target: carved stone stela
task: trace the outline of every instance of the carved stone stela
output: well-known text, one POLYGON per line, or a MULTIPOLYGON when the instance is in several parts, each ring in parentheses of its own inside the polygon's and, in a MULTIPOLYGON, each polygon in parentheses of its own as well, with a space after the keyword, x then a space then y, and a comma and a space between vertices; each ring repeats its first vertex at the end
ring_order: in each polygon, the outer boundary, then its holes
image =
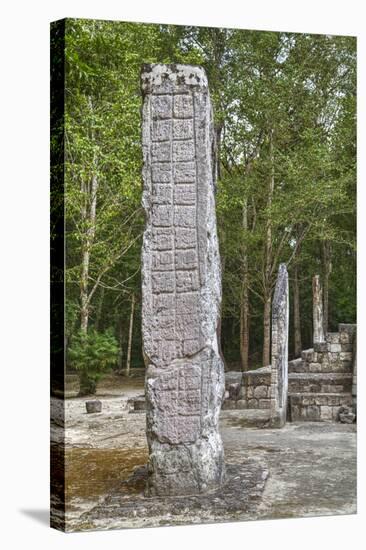
POLYGON ((313 290, 313 343, 317 344, 325 342, 324 323, 323 308, 323 296, 321 284, 319 275, 314 275, 312 282, 313 290))
POLYGON ((145 65, 141 76, 143 97, 143 152, 144 158, 143 177, 144 181, 143 202, 147 220, 144 235, 142 257, 142 290, 143 294, 142 317, 143 348, 146 365, 147 436, 149 447, 149 475, 147 493, 151 495, 169 495, 198 493, 220 486, 224 476, 224 460, 222 443, 218 431, 218 420, 224 388, 223 363, 218 351, 217 335, 221 298, 221 274, 216 229, 212 152, 214 136, 211 107, 206 76, 202 68, 182 65, 145 65))
POLYGON ((271 391, 271 423, 273 427, 281 427, 286 423, 288 383, 288 340, 289 310, 288 273, 285 264, 280 264, 278 274, 272 305, 272 324, 271 391))

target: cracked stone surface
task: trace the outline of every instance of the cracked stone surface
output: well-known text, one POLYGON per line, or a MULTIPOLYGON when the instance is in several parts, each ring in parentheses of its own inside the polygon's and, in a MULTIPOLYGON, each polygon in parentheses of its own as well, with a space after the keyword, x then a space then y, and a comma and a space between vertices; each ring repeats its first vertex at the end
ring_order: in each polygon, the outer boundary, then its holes
POLYGON ((212 112, 206 75, 203 68, 183 65, 144 65, 141 76, 143 103, 143 205, 146 215, 142 254, 142 325, 143 349, 146 366, 145 384, 149 457, 147 491, 150 496, 176 495, 202 493, 217 488, 223 483, 225 474, 223 447, 218 429, 218 421, 224 390, 224 366, 218 349, 217 332, 221 300, 221 272, 217 237, 214 192, 214 134, 212 112))
MULTIPOLYGON (((288 423, 280 430, 276 429, 250 427, 247 416, 254 411, 221 411, 220 424, 229 478, 232 464, 240 467, 246 485, 237 485, 238 493, 241 486, 258 494, 248 507, 243 494, 242 508, 235 510, 230 506, 217 514, 216 502, 210 493, 195 496, 197 507, 193 514, 183 503, 190 503, 190 497, 144 497, 146 464, 148 459, 148 450, 145 431, 146 421, 145 413, 130 415, 127 402, 132 396, 141 394, 143 380, 130 380, 119 398, 114 395, 100 397, 103 405, 102 413, 87 414, 83 397, 65 401, 66 439, 66 530, 71 531, 90 529, 109 529, 224 521, 246 521, 250 520, 349 514, 356 513, 356 424, 306 422, 288 423), (259 471, 269 471, 264 487, 256 489, 259 471), (154 515, 152 503, 157 499, 159 506, 154 515), (108 509, 108 515, 101 512, 108 509)), ((53 410, 57 420, 52 422, 53 445, 63 442, 63 425, 58 412, 62 410, 62 400, 53 399, 53 410)), ((55 505, 53 501, 53 516, 55 521, 62 521, 61 517, 56 519, 55 505)))
POLYGON ((234 520, 238 517, 248 517, 256 511, 262 495, 268 475, 268 470, 263 462, 256 460, 249 459, 240 464, 227 464, 226 479, 220 488, 206 493, 198 495, 167 497, 145 497, 142 489, 146 484, 146 480, 148 473, 146 467, 136 468, 132 476, 115 488, 114 492, 92 509, 81 516, 80 520, 85 529, 97 529, 108 521, 113 521, 113 528, 122 528, 126 526, 126 520, 132 523, 143 520, 146 525, 151 525, 151 521, 158 521, 158 525, 168 525, 174 523, 175 525, 214 522, 222 522, 224 517, 230 516, 234 520))

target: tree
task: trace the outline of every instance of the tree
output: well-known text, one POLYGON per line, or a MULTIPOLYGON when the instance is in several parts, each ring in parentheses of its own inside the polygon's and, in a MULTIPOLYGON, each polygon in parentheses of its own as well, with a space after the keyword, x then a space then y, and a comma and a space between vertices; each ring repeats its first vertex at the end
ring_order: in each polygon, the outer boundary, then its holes
POLYGON ((355 320, 355 158, 355 127, 356 51, 354 38, 196 27, 76 20, 67 20, 67 89, 65 130, 66 146, 65 182, 66 190, 67 286, 68 341, 70 345, 79 328, 85 335, 97 328, 99 333, 111 327, 120 345, 119 366, 142 364, 140 318, 140 249, 144 221, 141 209, 140 70, 143 63, 153 62, 201 64, 207 72, 215 116, 218 225, 223 272, 222 343, 227 362, 239 362, 243 370, 270 362, 270 327, 272 295, 279 263, 285 262, 290 270, 294 305, 290 336, 297 355, 311 336, 311 277, 322 269, 325 300, 329 305, 329 328, 341 320, 355 320), (129 331, 131 313, 136 330, 129 331), (132 295, 135 301, 133 312, 131 306, 132 295))

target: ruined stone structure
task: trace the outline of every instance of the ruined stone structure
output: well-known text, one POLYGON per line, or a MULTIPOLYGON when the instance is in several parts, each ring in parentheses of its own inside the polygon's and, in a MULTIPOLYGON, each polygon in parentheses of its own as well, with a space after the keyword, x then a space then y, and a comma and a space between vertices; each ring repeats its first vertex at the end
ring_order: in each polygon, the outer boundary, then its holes
POLYGON ((254 370, 248 371, 243 373, 243 383, 242 396, 244 400, 245 408, 254 409, 263 409, 270 411, 271 407, 271 391, 272 369, 271 365, 254 370))
MULTIPOLYGON (((279 362, 278 345, 282 343, 282 359, 284 359, 287 348, 285 341, 286 335, 283 331, 285 324, 284 317, 278 319, 278 311, 284 313, 286 309, 283 281, 282 306, 278 308, 280 295, 278 291, 281 280, 279 276, 273 302, 272 337, 272 365, 242 373, 242 384, 238 390, 238 379, 234 372, 230 373, 226 385, 226 397, 223 405, 223 409, 248 409, 250 425, 261 427, 283 425, 286 409, 284 405, 286 398, 286 389, 277 373, 282 371, 284 380, 288 382, 287 413, 291 421, 330 421, 353 422, 356 416, 357 382, 356 324, 339 324, 338 332, 327 333, 323 342, 315 342, 313 348, 303 351, 300 357, 288 363, 288 376, 285 372, 285 364, 280 371, 276 367, 279 362), (273 399, 282 392, 283 399, 280 414, 276 416, 279 402, 273 399), (267 409, 267 418, 264 416, 267 409), (278 334, 283 334, 279 339, 278 334)), ((319 301, 319 282, 316 277, 313 289, 317 289, 317 304, 319 301)))
POLYGON ((218 429, 218 421, 224 390, 223 362, 219 354, 217 334, 221 300, 221 273, 217 238, 214 193, 214 132, 207 78, 202 68, 182 65, 145 65, 142 72, 144 184, 143 201, 146 217, 142 256, 142 321, 143 351, 147 369, 145 383, 149 456, 147 495, 176 495, 200 493, 219 487, 224 480, 224 452, 218 429))
MULTIPOLYGON (((288 381, 288 348, 289 308, 288 275, 285 264, 280 264, 272 305, 272 356, 271 365, 241 373, 241 386, 237 390, 238 382, 233 373, 229 373, 229 382, 226 386, 227 392, 224 404, 224 409, 258 409, 267 412, 268 425, 275 427, 282 427, 286 421, 288 381)), ((264 416, 260 415, 260 421, 263 425, 264 416)))
POLYGON ((353 359, 353 343, 356 331, 356 325, 348 324, 339 324, 338 332, 327 333, 325 343, 314 343, 314 348, 303 351, 301 357, 289 362, 289 398, 291 421, 339 421, 339 413, 342 407, 352 407, 353 359))
POLYGON ((285 264, 280 264, 278 274, 272 305, 272 340, 271 363, 271 425, 274 427, 281 427, 286 423, 287 402, 288 380, 288 341, 289 319, 289 307, 288 274, 285 264))
POLYGON ((319 275, 314 275, 312 282, 313 294, 313 343, 316 344, 325 342, 324 327, 323 304, 322 290, 319 275))

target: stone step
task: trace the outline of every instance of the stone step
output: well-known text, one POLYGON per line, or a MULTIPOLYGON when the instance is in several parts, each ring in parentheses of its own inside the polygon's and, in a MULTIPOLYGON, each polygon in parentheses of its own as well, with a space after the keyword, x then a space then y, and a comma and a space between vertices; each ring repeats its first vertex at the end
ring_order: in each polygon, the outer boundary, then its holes
POLYGON ((352 360, 352 353, 344 353, 340 355, 338 353, 336 358, 332 357, 332 353, 324 354, 314 352, 311 363, 300 358, 293 360, 288 363, 288 372, 291 373, 352 373, 353 369, 352 360), (342 360, 339 358, 342 357, 342 360))
POLYGON ((308 365, 301 357, 288 362, 288 370, 289 374, 294 373, 307 372, 306 367, 308 365))
POLYGON ((288 389, 289 393, 347 393, 351 394, 352 386, 352 373, 291 373, 288 377, 288 389))
POLYGON ((344 406, 352 407, 352 396, 348 393, 289 393, 288 398, 289 416, 291 421, 336 421, 340 419, 338 417, 340 408, 344 406))

